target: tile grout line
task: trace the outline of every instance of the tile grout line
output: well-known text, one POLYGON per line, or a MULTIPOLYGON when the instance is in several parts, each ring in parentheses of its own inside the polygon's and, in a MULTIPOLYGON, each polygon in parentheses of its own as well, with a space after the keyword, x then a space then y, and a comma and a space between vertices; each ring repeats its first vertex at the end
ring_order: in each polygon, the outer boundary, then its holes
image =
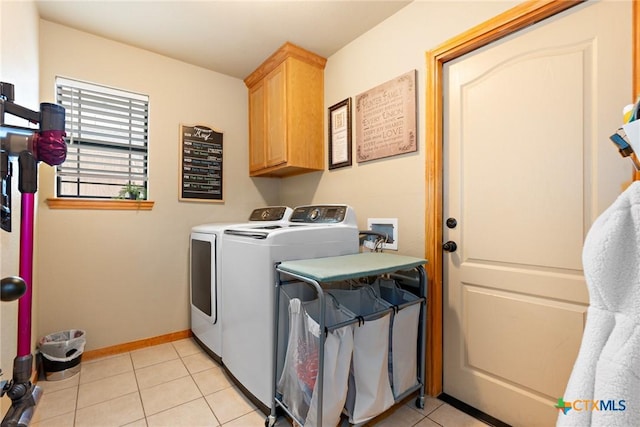
MULTIPOLYGON (((206 398, 205 394, 204 393, 200 387, 197 382, 193 377, 193 374, 189 372, 189 375, 201 394, 201 398, 205 400, 204 401, 214 417, 216 421, 218 426, 222 426, 222 424, 215 413, 214 409, 206 398)), ((212 394, 216 393, 214 392, 215 393, 210 393, 212 394)))
MULTIPOLYGON (((218 426, 222 426, 222 424, 215 413, 214 409, 206 398, 205 394, 194 377, 193 378, 194 373, 190 371, 185 362, 184 361, 184 357, 188 357, 199 353, 194 351, 194 353, 185 355, 185 356, 181 355, 176 347, 173 342, 172 344, 181 361, 188 373, 191 379, 200 393, 202 398, 211 412, 218 426)), ((198 373, 203 371, 198 371, 198 373)))
POLYGON ((73 426, 75 427, 77 420, 78 402, 80 389, 80 385, 82 373, 82 369, 78 374, 78 383, 76 387, 76 396, 74 404, 73 419, 73 426))
MULTIPOLYGON (((144 421, 146 426, 148 426, 148 422, 146 413, 143 400, 142 400, 140 384, 139 383, 138 377, 131 353, 132 352, 127 352, 132 367, 137 389, 136 391, 140 404, 142 410, 143 418, 142 418, 144 421)), ((127 424, 130 424, 138 421, 140 420, 135 420, 127 424)))
POLYGON ((200 398, 204 399, 204 401, 211 412, 218 426, 223 426, 220 420, 215 413, 213 408, 207 399, 204 392, 194 377, 193 375, 207 370, 205 369, 201 371, 192 372, 184 361, 185 357, 193 356, 201 353, 197 351, 189 354, 182 355, 173 342, 172 344, 174 349, 178 355, 189 376, 193 382, 200 393, 201 394, 200 398))

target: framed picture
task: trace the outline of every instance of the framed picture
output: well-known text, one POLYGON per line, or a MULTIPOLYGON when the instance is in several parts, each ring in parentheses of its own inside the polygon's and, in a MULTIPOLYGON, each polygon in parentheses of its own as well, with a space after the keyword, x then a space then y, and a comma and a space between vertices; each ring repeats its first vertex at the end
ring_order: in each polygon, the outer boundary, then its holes
POLYGON ((416 70, 413 70, 356 96, 356 157, 358 162, 365 162, 378 159, 417 151, 416 91, 416 70))
POLYGON ((352 165, 352 142, 351 119, 351 97, 329 107, 328 134, 328 148, 329 162, 328 169, 334 169, 352 165))

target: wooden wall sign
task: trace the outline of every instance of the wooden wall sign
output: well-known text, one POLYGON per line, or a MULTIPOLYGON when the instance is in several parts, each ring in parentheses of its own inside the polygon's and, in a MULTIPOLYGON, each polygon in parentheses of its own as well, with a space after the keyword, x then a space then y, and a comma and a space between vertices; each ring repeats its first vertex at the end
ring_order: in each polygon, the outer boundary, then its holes
POLYGON ((223 133, 201 125, 190 126, 180 125, 180 177, 179 200, 214 202, 223 202, 223 133))
POLYGON ((416 116, 416 70, 413 70, 356 96, 356 128, 357 162, 364 162, 386 157, 417 151, 416 116))

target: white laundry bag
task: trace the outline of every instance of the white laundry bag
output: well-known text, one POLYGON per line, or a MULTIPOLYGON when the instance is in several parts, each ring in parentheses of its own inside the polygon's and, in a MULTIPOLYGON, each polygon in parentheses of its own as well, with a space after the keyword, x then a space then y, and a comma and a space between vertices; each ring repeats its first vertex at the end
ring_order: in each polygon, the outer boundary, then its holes
MULTIPOLYGON (((304 303, 294 297, 289 304, 289 338, 282 375, 279 380, 277 390, 282 396, 282 401, 298 420, 304 420, 304 425, 312 427, 317 425, 318 405, 318 383, 317 378, 319 363, 323 363, 324 370, 323 381, 322 420, 323 426, 336 426, 339 422, 341 413, 345 403, 347 392, 347 382, 353 347, 353 326, 349 325, 327 333, 325 340, 323 361, 319 360, 319 341, 321 336, 320 326, 318 322, 320 310, 319 299, 304 303)), ((349 320, 353 317, 350 313, 337 307, 329 299, 325 305, 325 325, 330 326, 349 320)))
POLYGON ((360 324, 353 329, 354 343, 352 366, 345 409, 349 416, 349 422, 353 424, 363 423, 380 414, 392 406, 395 402, 390 383, 388 369, 389 359, 388 354, 389 344, 390 312, 384 313, 389 305, 374 295, 370 288, 365 287, 360 289, 348 290, 332 290, 327 293, 335 296, 339 303, 357 316, 366 316, 380 312, 381 316, 360 324))
POLYGON ((408 303, 412 303, 395 311, 391 320, 389 358, 389 369, 392 388, 396 399, 411 388, 415 387, 418 383, 417 371, 418 331, 421 302, 420 298, 397 286, 395 281, 386 279, 379 279, 372 285, 382 299, 396 307, 408 303))

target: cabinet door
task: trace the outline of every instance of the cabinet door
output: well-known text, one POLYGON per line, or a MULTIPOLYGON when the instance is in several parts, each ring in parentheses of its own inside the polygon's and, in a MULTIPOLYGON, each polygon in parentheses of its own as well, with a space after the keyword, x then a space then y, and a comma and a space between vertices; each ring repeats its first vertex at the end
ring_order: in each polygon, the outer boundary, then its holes
POLYGON ((287 62, 285 61, 268 75, 265 79, 267 122, 267 151, 266 166, 270 167, 285 163, 287 162, 287 139, 286 116, 287 112, 286 107, 286 68, 287 62))
POLYGON ((265 90, 263 82, 257 84, 250 90, 249 97, 249 115, 250 119, 249 128, 249 167, 251 172, 266 168, 266 156, 265 152, 266 146, 266 129, 265 90))

